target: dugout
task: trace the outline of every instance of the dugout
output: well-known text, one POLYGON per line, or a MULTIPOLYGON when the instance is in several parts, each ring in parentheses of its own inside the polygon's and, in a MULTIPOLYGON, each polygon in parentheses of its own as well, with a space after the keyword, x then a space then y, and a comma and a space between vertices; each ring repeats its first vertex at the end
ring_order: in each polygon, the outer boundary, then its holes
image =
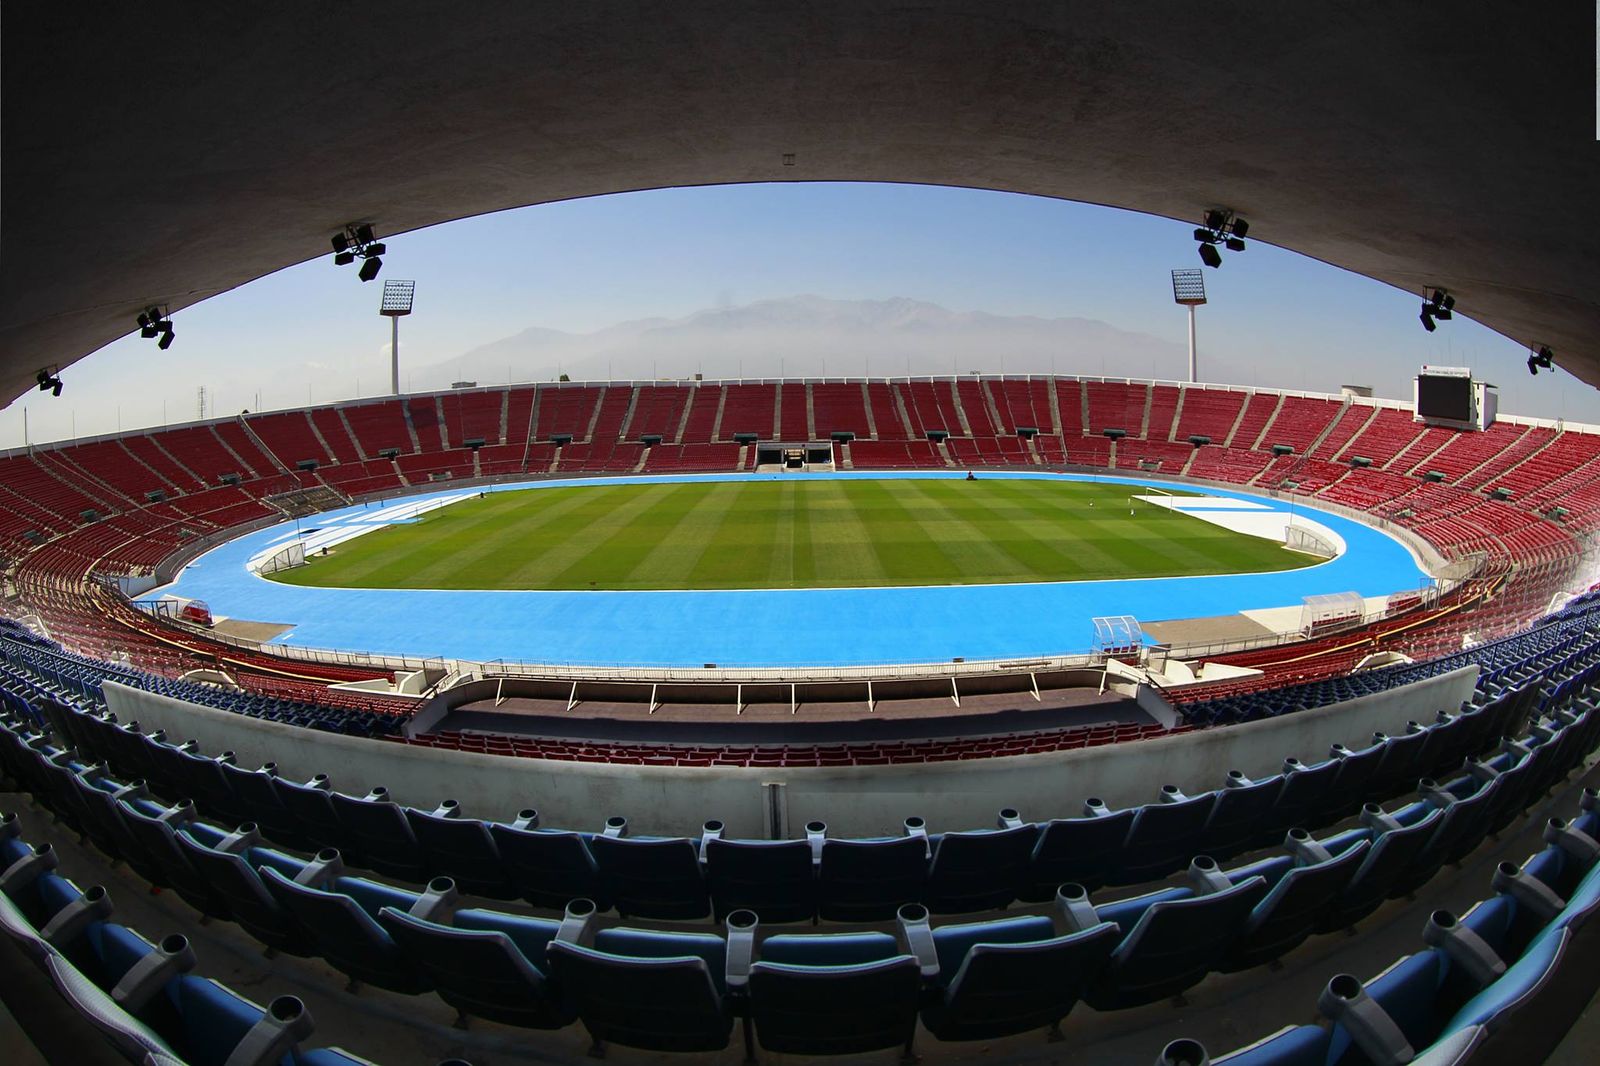
POLYGON ((782 472, 831 471, 835 468, 832 442, 822 441, 794 442, 770 442, 761 442, 756 445, 756 471, 761 472, 782 472))

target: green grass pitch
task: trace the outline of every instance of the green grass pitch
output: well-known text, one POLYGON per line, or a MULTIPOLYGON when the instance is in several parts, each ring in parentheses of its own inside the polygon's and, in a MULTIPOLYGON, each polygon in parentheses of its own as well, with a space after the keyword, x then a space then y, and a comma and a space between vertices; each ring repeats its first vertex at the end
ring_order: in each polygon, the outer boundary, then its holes
POLYGON ((791 588, 969 584, 1176 576, 1286 570, 1312 565, 1314 558, 1156 506, 1130 503, 1130 487, 1102 483, 980 478, 976 481, 917 479, 657 483, 510 491, 448 505, 412 524, 390 527, 356 538, 274 579, 298 585, 373 588, 588 590, 791 588))

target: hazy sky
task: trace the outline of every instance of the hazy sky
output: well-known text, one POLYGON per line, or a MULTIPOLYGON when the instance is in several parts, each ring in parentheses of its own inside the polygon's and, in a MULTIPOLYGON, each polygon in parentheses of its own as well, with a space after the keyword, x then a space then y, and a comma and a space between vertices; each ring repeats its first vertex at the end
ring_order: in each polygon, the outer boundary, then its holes
MULTIPOLYGON (((841 300, 910 297, 960 311, 1094 319, 1184 344, 1187 318, 1171 299, 1169 270, 1199 265, 1189 223, 1022 195, 917 186, 861 184, 773 184, 662 190, 552 204, 468 220, 391 238, 381 280, 366 285, 324 255, 178 313, 176 344, 166 353, 132 335, 65 370, 62 398, 31 393, 0 413, 0 448, 23 444, 23 410, 34 442, 193 420, 199 384, 209 391, 208 415, 326 402, 387 391, 389 328, 376 312, 383 277, 417 280, 417 312, 402 324, 402 357, 410 366, 436 363, 532 326, 584 333, 643 316, 679 317, 709 307, 810 293, 841 300)), ((1564 373, 1527 376, 1524 349, 1460 316, 1428 335, 1417 321, 1418 297, 1253 240, 1250 249, 1205 274, 1212 303, 1200 310, 1201 376, 1207 351, 1225 355, 1241 384, 1334 392, 1341 383, 1373 384, 1380 394, 1410 399, 1410 378, 1421 363, 1468 366, 1500 387, 1502 411, 1600 424, 1600 393, 1564 373)), ((1061 373, 1100 374, 1100 360, 1092 366, 1060 365, 1061 373)), ((1270 220, 1260 219, 1252 232, 1270 241, 1270 220)), ((762 373, 752 352, 745 373, 762 373)), ((694 369, 661 366, 662 376, 694 369)))

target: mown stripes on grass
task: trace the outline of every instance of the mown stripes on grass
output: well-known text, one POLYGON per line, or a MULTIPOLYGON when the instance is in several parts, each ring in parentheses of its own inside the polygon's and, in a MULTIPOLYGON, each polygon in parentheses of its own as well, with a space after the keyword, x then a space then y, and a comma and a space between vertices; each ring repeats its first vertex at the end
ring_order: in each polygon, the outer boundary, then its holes
POLYGON ((697 482, 583 486, 494 493, 429 512, 419 521, 366 534, 275 578, 300 585, 371 588, 619 590, 843 587, 996 583, 1194 575, 1287 570, 1316 561, 1263 539, 1236 534, 1202 520, 1158 507, 1131 504, 1129 487, 1107 483, 1008 479, 796 480, 774 482, 697 482))

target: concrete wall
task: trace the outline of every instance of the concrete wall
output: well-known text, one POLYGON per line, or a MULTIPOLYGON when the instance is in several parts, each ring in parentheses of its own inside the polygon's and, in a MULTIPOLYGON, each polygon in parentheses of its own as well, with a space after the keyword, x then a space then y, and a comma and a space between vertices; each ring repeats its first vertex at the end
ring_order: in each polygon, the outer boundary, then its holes
POLYGON ((1120 745, 1026 756, 926 764, 831 768, 668 768, 547 761, 438 750, 304 730, 190 704, 106 682, 106 699, 121 721, 165 729, 170 740, 196 739, 207 754, 232 749, 246 766, 275 760, 285 774, 301 780, 326 771, 339 791, 360 794, 380 783, 399 801, 430 808, 445 797, 457 798, 468 816, 503 820, 525 807, 537 807, 546 826, 598 830, 607 816, 626 815, 635 833, 691 834, 709 817, 723 820, 731 836, 769 836, 763 785, 783 784, 783 819, 794 833, 809 819, 825 820, 835 836, 897 833, 905 816, 921 815, 933 831, 991 826, 998 808, 1011 805, 1032 821, 1077 815, 1086 796, 1099 796, 1114 808, 1156 800, 1159 785, 1172 782, 1191 794, 1221 786, 1225 772, 1234 767, 1251 776, 1270 775, 1289 754, 1314 763, 1336 742, 1363 747, 1374 730, 1399 733, 1408 719, 1429 721, 1438 710, 1453 710, 1472 695, 1478 667, 1470 666, 1414 685, 1272 720, 1120 745))

